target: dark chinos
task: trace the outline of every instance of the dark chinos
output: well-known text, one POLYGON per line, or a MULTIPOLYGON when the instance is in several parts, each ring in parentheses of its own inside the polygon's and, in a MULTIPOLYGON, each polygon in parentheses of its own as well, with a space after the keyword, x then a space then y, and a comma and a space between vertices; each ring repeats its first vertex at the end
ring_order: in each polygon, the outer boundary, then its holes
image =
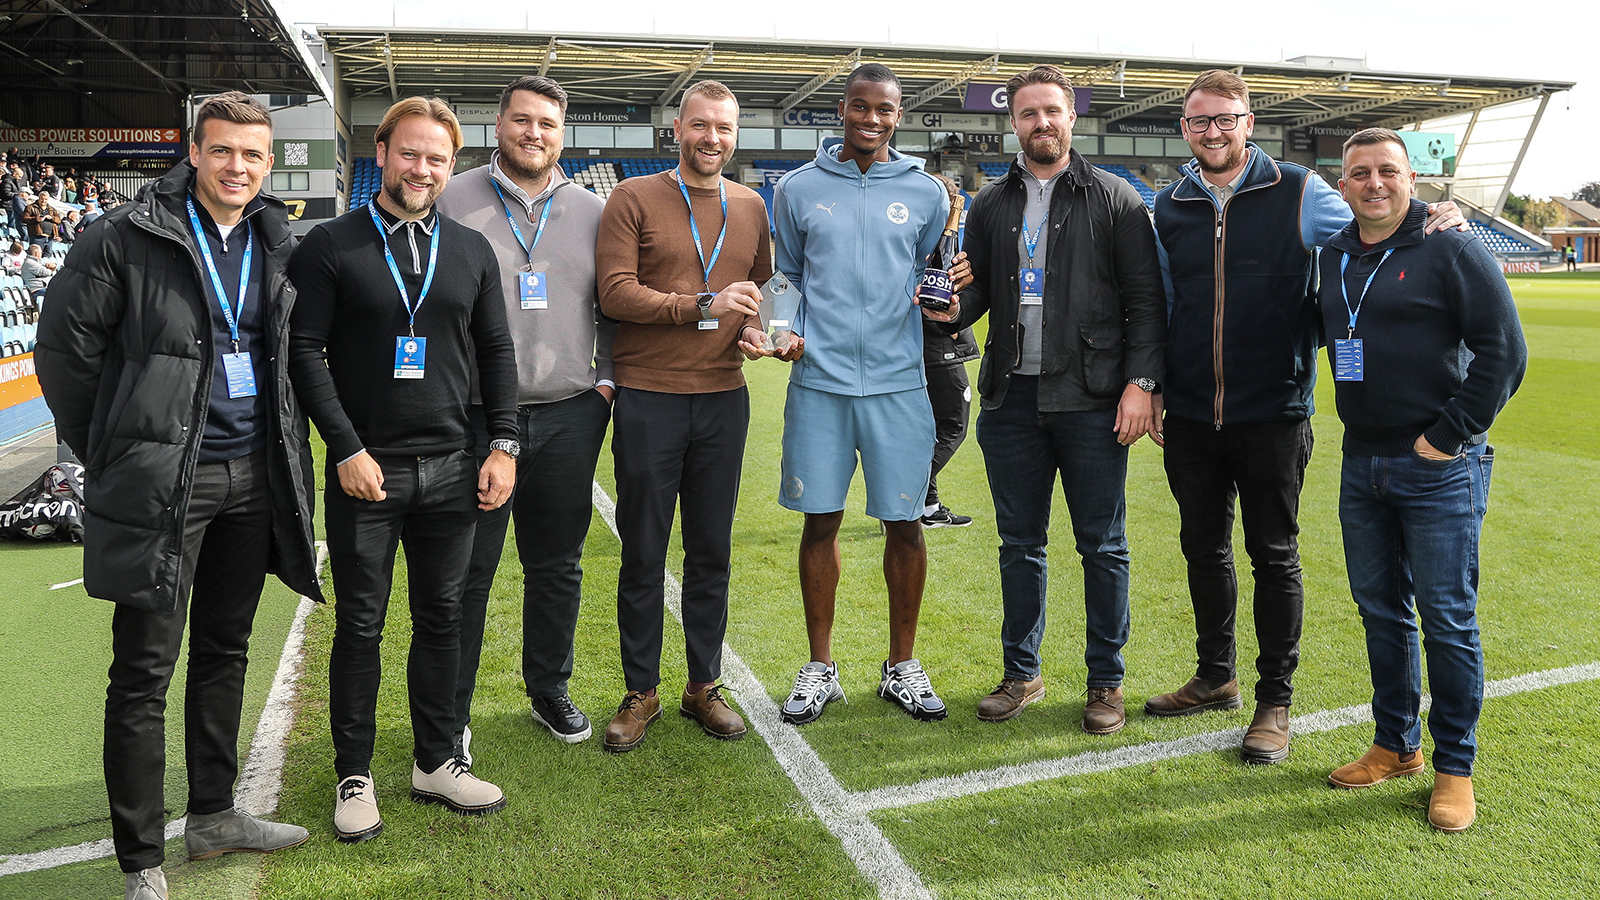
POLYGON ((1314 442, 1310 420, 1230 424, 1221 427, 1169 413, 1165 419, 1164 468, 1180 513, 1180 547, 1188 565, 1188 584, 1196 621, 1197 676, 1213 686, 1236 678, 1236 616, 1238 589, 1232 542, 1236 499, 1254 576, 1253 612, 1258 645, 1256 699, 1278 707, 1290 705, 1293 674, 1298 664, 1304 602, 1298 546, 1298 509, 1301 490, 1314 442))
MULTIPOLYGON (((522 405, 518 412, 518 438, 521 448, 513 497, 496 510, 479 513, 462 606, 460 674, 455 699, 453 731, 460 734, 470 722, 470 710, 480 662, 488 596, 501 559, 507 526, 514 520, 517 552, 523 568, 523 634, 521 668, 528 697, 565 696, 574 665, 573 648, 581 597, 582 571, 580 561, 593 514, 592 481, 612 410, 600 392, 592 389, 555 403, 522 405)), ((481 405, 469 408, 479 466, 487 459, 489 436, 481 405)))
POLYGON ((941 505, 937 487, 937 477, 965 440, 969 423, 972 394, 965 362, 978 358, 978 348, 969 328, 950 336, 935 322, 925 319, 923 323, 924 353, 924 369, 927 382, 927 390, 935 421, 935 441, 928 489, 924 505, 931 514, 941 505))
POLYGON ((114 839, 124 871, 137 871, 162 865, 166 840, 163 831, 165 741, 146 739, 164 729, 166 698, 188 622, 189 646, 184 709, 189 814, 214 814, 234 807, 233 788, 238 770, 237 744, 251 630, 267 571, 271 532, 271 498, 268 492, 267 451, 261 450, 228 461, 197 464, 185 523, 177 609, 162 614, 118 603, 112 619, 113 653, 106 707, 104 753, 114 839))
POLYGON ((327 467, 326 522, 330 567, 337 590, 335 639, 330 661, 330 714, 338 779, 369 772, 376 734, 375 715, 381 672, 380 643, 392 588, 396 550, 405 543, 412 632, 407 669, 415 757, 420 768, 429 773, 453 756, 451 733, 453 693, 458 665, 461 600, 478 514, 476 497, 477 467, 471 452, 460 451, 427 457, 372 456, 383 470, 385 499, 375 503, 346 495, 339 487, 338 467, 331 459, 327 467))
POLYGON ((999 557, 1004 611, 1001 639, 1006 676, 1030 681, 1041 675, 1040 644, 1045 628, 1048 575, 1047 548, 1052 490, 1058 471, 1084 573, 1087 686, 1117 688, 1125 677, 1122 649, 1129 637, 1130 552, 1125 530, 1126 507, 1124 495, 1128 450, 1118 442, 1114 428, 1116 409, 1075 412, 1038 412, 1038 376, 1012 375, 1001 406, 980 411, 977 422, 979 444, 983 450, 1001 544, 999 557))
POLYGON ((663 593, 667 552, 676 501, 681 502, 683 551, 682 608, 689 681, 710 683, 721 676, 721 650, 727 623, 727 591, 731 573, 732 529, 750 413, 748 388, 693 394, 672 394, 620 387, 617 392, 612 441, 618 497, 616 517, 622 548, 618 590, 618 614, 625 685, 629 691, 648 692, 660 683, 659 663, 663 637, 663 593))

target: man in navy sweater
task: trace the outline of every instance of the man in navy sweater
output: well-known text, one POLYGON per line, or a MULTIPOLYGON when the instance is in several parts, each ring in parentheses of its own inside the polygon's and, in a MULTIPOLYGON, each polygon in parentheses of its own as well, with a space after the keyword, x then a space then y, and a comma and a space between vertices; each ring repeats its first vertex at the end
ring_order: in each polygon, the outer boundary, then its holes
POLYGON ((1340 188, 1356 219, 1330 241, 1320 259, 1320 301, 1334 373, 1337 411, 1345 426, 1340 511, 1348 574, 1365 629, 1373 682, 1374 744, 1361 758, 1329 775, 1336 787, 1358 788, 1421 772, 1419 617, 1422 625, 1433 701, 1427 722, 1435 744, 1430 823, 1441 831, 1464 831, 1476 817, 1471 777, 1476 748, 1474 732, 1483 701, 1484 665, 1476 618, 1479 540, 1494 457, 1485 432, 1523 379, 1528 356, 1514 303, 1504 278, 1479 237, 1447 230, 1424 241, 1426 205, 1412 198, 1415 176, 1398 133, 1371 127, 1347 140, 1340 188))

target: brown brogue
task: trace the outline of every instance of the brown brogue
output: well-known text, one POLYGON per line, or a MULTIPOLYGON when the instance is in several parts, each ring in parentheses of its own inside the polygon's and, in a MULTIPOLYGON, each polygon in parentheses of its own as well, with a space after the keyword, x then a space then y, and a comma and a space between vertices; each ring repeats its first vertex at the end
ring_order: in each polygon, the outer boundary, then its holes
POLYGON ((1009 676, 1004 677, 998 687, 980 701, 977 707, 977 717, 981 720, 991 722, 1001 722, 1015 717, 1028 705, 1043 697, 1045 692, 1041 675, 1027 681, 1009 676))
POLYGON ((721 740, 738 740, 745 736, 747 728, 743 718, 729 706, 721 694, 727 688, 723 685, 717 684, 708 686, 692 695, 686 690, 681 699, 680 714, 698 722, 706 734, 721 740))
POLYGON ((1258 703, 1252 723, 1247 730, 1241 746, 1241 758, 1246 764, 1274 764, 1282 761, 1289 755, 1290 745, 1289 710, 1287 706, 1258 703))
POLYGON ((609 752, 626 752, 638 746, 645 737, 648 727, 661 716, 659 696, 630 690, 619 706, 616 714, 607 727, 602 747, 609 752))
POLYGON ((1456 776, 1437 772, 1430 800, 1428 816, 1430 824, 1437 830, 1453 833, 1466 830, 1475 821, 1475 797, 1471 777, 1456 776))
POLYGON ((1089 687, 1087 691, 1087 700, 1082 725, 1084 731, 1091 734, 1110 734, 1118 731, 1125 725, 1124 690, 1119 686, 1114 688, 1102 687, 1089 687))
POLYGON ((1337 769, 1329 776, 1329 783, 1336 787, 1356 789, 1374 786, 1391 778, 1415 775, 1423 770, 1424 764, 1420 752, 1414 750, 1404 759, 1397 753, 1374 744, 1358 760, 1337 769))
POLYGON ((1147 715, 1163 717, 1186 716, 1210 710, 1239 709, 1243 704, 1236 679, 1232 679, 1221 685, 1213 688, 1197 675, 1178 690, 1158 695, 1147 700, 1143 708, 1147 715))

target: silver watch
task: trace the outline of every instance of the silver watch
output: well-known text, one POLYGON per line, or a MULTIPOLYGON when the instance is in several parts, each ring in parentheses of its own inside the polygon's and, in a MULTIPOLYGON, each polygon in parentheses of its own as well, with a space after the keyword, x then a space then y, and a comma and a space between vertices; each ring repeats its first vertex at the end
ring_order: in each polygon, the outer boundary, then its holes
POLYGON ((1147 393, 1153 392, 1158 384, 1152 379, 1148 378, 1135 378, 1129 380, 1129 384, 1137 386, 1143 391, 1147 393))
POLYGON ((494 439, 489 442, 490 451, 498 450, 503 452, 513 459, 518 458, 520 454, 520 445, 518 441, 510 439, 494 439))
POLYGON ((711 311, 711 306, 717 294, 712 293, 701 293, 696 296, 696 304, 698 308, 701 319, 704 320, 713 318, 711 311))

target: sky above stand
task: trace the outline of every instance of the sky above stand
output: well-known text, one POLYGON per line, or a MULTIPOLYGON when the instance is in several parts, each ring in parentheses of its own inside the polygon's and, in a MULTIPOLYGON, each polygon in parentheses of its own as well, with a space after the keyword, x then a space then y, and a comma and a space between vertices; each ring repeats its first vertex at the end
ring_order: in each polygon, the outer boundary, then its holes
POLYGON ((381 0, 275 0, 288 22, 335 25, 590 32, 668 35, 958 47, 1014 53, 1039 52, 1042 59, 1080 54, 1121 54, 1267 63, 1304 55, 1365 59, 1370 69, 1435 75, 1495 76, 1577 82, 1575 89, 1552 96, 1512 190, 1522 195, 1565 196, 1600 176, 1600 56, 1591 41, 1600 30, 1600 8, 1576 3, 1572 12, 1557 12, 1524 3, 1471 1, 1442 4, 1351 3, 1235 4, 1241 12, 1231 17, 1212 14, 1201 4, 1154 0, 1130 3, 1050 3, 1024 18, 1022 2, 986 6, 968 3, 883 4, 874 8, 749 0, 711 5, 639 0, 606 0, 603 20, 596 5, 513 1, 465 10, 436 3, 381 0), (1004 19, 983 16, 989 9, 1005 11, 1004 19))

